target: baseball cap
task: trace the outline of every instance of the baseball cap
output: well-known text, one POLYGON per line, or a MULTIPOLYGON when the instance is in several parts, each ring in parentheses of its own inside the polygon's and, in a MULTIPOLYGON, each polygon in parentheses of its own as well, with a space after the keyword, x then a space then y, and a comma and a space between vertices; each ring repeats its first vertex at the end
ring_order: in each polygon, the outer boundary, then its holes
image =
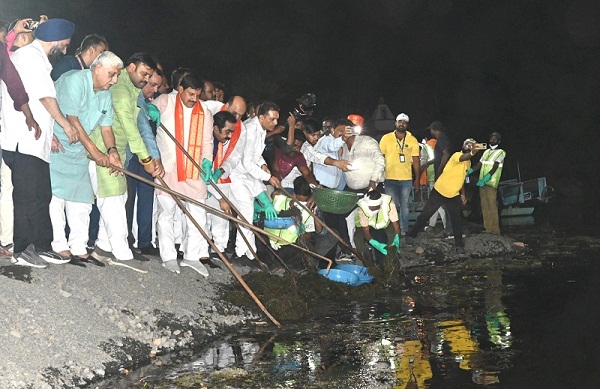
POLYGON ((409 116, 404 113, 400 113, 396 118, 396 121, 400 121, 401 120, 407 122, 409 122, 409 116))
POLYGON ((434 121, 426 128, 432 130, 444 131, 445 128, 444 127, 441 121, 434 121))

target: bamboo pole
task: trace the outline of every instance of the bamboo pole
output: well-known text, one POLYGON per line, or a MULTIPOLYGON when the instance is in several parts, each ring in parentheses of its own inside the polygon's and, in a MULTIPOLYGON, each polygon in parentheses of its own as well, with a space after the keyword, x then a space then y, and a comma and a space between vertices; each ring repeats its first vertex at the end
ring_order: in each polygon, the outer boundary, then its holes
MULTIPOLYGON (((181 144, 163 124, 160 124, 160 127, 200 172, 204 172, 202 168, 185 149, 181 144)), ((217 184, 209 179, 209 183, 229 205, 242 221, 249 224, 249 222, 230 200, 224 194, 217 184)), ((271 252, 294 278, 295 275, 279 255, 275 251, 268 242, 265 241, 261 235, 255 234, 255 235, 271 252)), ((252 248, 246 236, 241 232, 239 224, 235 224, 237 230, 251 252, 260 265, 265 269, 266 267, 262 261, 258 257, 256 252, 252 248)))
MULTIPOLYGON (((265 314, 279 329, 283 326, 273 317, 247 284, 223 254, 216 246, 209 237, 201 226, 197 222, 182 202, 176 195, 171 193, 171 196, 176 202, 179 207, 198 230, 211 247, 218 255, 222 261, 259 307, 265 314)), ((157 178, 164 187, 170 189, 161 176, 157 178)))
POLYGON ((138 180, 157 189, 161 190, 171 195, 174 195, 181 199, 205 209, 231 221, 242 225, 247 228, 283 243, 289 245, 298 249, 317 258, 328 262, 327 273, 328 273, 333 263, 330 259, 286 240, 278 236, 251 224, 244 222, 243 221, 205 204, 188 196, 186 196, 171 189, 163 186, 120 167, 113 165, 109 167, 121 173, 138 180))

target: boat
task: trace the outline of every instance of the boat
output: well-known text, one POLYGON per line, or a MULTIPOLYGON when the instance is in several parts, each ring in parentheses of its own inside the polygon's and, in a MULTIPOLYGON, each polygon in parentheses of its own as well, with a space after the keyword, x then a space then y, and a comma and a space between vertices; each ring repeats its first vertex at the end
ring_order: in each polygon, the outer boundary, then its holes
POLYGON ((513 179, 501 181, 498 186, 498 192, 502 207, 500 217, 514 217, 531 216, 535 210, 535 206, 540 203, 547 203, 552 196, 554 191, 552 187, 547 185, 545 177, 540 177, 524 181, 521 180, 520 164, 517 162, 518 179, 513 179))
POLYGON ((525 216, 529 216, 533 214, 537 203, 547 203, 552 196, 554 191, 552 187, 547 185, 545 176, 539 178, 523 181, 513 179, 500 182, 498 189, 499 198, 503 206, 500 214, 502 217, 525 216))
MULTIPOLYGON (((547 203, 551 198, 554 192, 553 188, 547 185, 545 176, 539 178, 523 181, 516 179, 512 179, 500 182, 498 188, 498 196, 501 208, 500 217, 516 217, 531 216, 535 210, 535 206, 541 203, 547 203)), ((414 222, 422 210, 429 197, 430 191, 429 186, 421 186, 420 191, 415 194, 413 189, 409 202, 409 221, 414 222)), ((464 217, 469 217, 472 211, 471 206, 464 206, 462 212, 464 217)))

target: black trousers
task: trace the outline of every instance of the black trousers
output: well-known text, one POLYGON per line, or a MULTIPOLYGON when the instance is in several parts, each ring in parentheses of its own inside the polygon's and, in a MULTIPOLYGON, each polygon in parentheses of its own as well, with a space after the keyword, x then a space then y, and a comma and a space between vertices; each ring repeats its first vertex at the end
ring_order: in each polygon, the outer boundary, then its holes
POLYGON ((14 246, 13 250, 15 254, 23 252, 29 244, 33 243, 37 251, 51 250, 51 243, 53 239, 52 227, 49 212, 49 206, 52 196, 49 168, 49 164, 41 159, 30 155, 20 153, 18 149, 14 152, 3 150, 3 159, 12 172, 14 215, 14 246))
POLYGON ((458 247, 464 247, 464 243, 462 237, 462 226, 460 217, 461 207, 461 200, 460 195, 450 198, 444 197, 434 189, 430 193, 429 199, 425 205, 423 210, 409 231, 407 236, 416 237, 419 231, 428 223, 429 219, 436 211, 440 206, 444 206, 447 213, 452 223, 454 236, 455 246, 458 247))

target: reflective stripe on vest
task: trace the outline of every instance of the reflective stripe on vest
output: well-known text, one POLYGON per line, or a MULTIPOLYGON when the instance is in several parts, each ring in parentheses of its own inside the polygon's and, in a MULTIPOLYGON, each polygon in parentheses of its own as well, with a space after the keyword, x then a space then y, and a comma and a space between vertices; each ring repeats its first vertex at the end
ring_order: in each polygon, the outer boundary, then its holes
MULTIPOLYGON (((489 149, 485 151, 480 160, 482 166, 481 166, 479 178, 482 179, 485 175, 491 171, 494 165, 496 159, 500 157, 500 156, 505 157, 505 151, 501 149, 491 150, 493 149, 489 149)), ((499 183, 502 172, 503 162, 500 162, 498 168, 492 176, 490 180, 484 185, 497 188, 499 183)))
MULTIPOLYGON (((391 196, 382 194, 382 203, 380 207, 379 212, 374 216, 372 211, 369 208, 367 201, 364 199, 358 202, 358 206, 362 210, 369 220, 369 226, 370 226, 378 230, 385 229, 389 225, 390 221, 390 217, 389 217, 391 206, 392 198, 391 196)), ((360 227, 360 220, 358 212, 355 217, 355 223, 357 227, 360 227)))
MULTIPOLYGON (((301 209, 301 213, 302 221, 301 231, 298 231, 298 227, 294 224, 286 229, 276 229, 264 228, 264 230, 269 232, 282 238, 292 243, 296 242, 299 234, 303 233, 304 228, 303 227, 304 223, 312 216, 305 209, 301 209)), ((282 195, 275 195, 273 199, 273 206, 277 212, 288 210, 290 206, 292 199, 286 196, 282 195)), ((270 240, 274 242, 276 246, 280 247, 287 244, 270 237, 270 240)), ((294 205, 299 208, 301 207, 294 205)))

